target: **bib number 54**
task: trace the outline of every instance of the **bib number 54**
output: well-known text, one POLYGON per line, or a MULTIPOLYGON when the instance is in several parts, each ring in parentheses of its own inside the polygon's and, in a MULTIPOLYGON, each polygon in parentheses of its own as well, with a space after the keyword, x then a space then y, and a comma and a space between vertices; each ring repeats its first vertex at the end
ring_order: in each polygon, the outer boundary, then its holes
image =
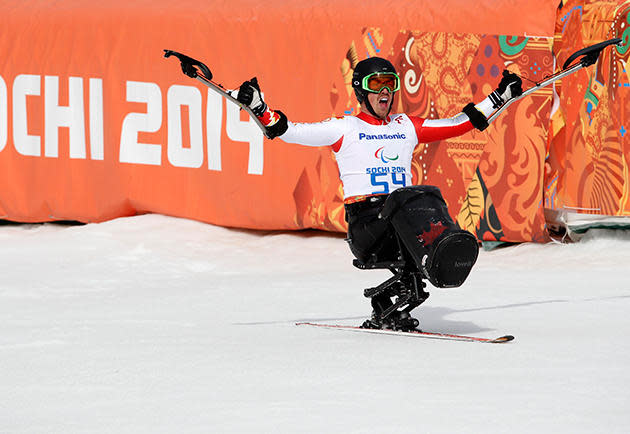
POLYGON ((392 187, 397 186, 404 187, 407 185, 406 180, 406 173, 371 173, 371 185, 376 188, 372 192, 372 194, 387 194, 391 191, 390 184, 391 182, 392 187))

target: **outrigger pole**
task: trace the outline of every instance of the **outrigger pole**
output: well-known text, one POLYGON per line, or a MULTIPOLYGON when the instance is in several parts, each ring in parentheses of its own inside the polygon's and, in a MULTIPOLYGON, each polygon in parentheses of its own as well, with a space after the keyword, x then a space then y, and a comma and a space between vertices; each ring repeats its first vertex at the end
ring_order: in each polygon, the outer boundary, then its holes
POLYGON ((164 57, 167 58, 171 56, 177 57, 181 63, 182 72, 186 75, 197 80, 237 105, 243 110, 249 113, 252 119, 259 127, 263 132, 263 133, 267 138, 266 128, 254 114, 249 107, 241 103, 232 95, 231 91, 227 90, 220 84, 212 81, 213 76, 209 68, 203 63, 181 53, 174 51, 165 49, 164 57))
MULTIPOLYGON (((488 118, 488 124, 492 123, 497 117, 513 103, 531 94, 537 90, 547 86, 581 69, 594 64, 598 59, 600 54, 606 46, 615 45, 621 45, 622 38, 614 38, 579 50, 572 54, 565 62, 562 70, 550 76, 539 82, 535 82, 534 86, 524 91, 521 95, 509 99, 488 118), (577 59, 577 63, 571 64, 577 59)), ((199 81, 249 113, 251 117, 260 128, 266 136, 266 128, 253 113, 249 107, 240 103, 232 94, 229 90, 225 89, 222 85, 212 81, 213 76, 210 70, 204 63, 178 52, 164 49, 164 57, 176 56, 181 63, 182 72, 186 75, 199 81)))
POLYGON ((512 98, 508 100, 491 115, 488 119, 488 123, 491 123, 509 106, 516 101, 529 95, 539 89, 547 86, 558 80, 570 75, 579 70, 594 64, 597 60, 602 50, 609 45, 621 45, 622 38, 614 38, 579 50, 572 54, 565 62, 562 70, 550 76, 539 82, 536 82, 534 86, 524 91, 521 95, 512 98), (571 64, 577 59, 579 59, 577 63, 571 64))

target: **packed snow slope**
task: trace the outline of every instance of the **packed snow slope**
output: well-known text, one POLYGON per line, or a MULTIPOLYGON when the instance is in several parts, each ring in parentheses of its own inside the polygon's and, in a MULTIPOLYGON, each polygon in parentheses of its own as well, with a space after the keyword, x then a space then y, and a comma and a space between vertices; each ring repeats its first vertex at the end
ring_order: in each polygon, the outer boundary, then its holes
POLYGON ((430 340, 294 326, 299 320, 358 325, 370 314, 369 301, 362 296, 363 289, 386 280, 390 272, 354 270, 343 236, 317 232, 277 233, 234 230, 154 214, 82 226, 1 224, 0 230, 0 433, 470 433, 630 433, 630 350, 627 336, 630 331, 630 234, 599 230, 575 244, 526 244, 482 253, 468 281, 460 289, 429 289, 431 297, 415 311, 424 330, 492 337, 512 333, 517 339, 504 345, 430 340))

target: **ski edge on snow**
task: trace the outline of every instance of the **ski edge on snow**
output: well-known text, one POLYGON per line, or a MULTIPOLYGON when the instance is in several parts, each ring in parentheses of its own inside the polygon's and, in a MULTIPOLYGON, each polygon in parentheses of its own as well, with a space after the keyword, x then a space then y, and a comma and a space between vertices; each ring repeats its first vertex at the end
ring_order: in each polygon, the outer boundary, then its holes
POLYGON ((401 331, 377 329, 368 329, 355 326, 351 326, 335 324, 328 324, 308 322, 298 322, 294 325, 304 325, 331 329, 380 334, 396 335, 400 336, 424 338, 431 339, 450 340, 485 343, 502 343, 509 342, 515 339, 513 335, 506 335, 495 338, 487 338, 471 336, 432 332, 416 331, 405 332, 401 331))

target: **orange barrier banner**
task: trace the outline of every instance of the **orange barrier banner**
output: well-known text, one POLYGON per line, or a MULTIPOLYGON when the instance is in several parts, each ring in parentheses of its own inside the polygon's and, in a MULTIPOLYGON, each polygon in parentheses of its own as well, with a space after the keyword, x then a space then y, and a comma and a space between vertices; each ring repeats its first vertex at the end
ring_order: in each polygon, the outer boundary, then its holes
POLYGON ((563 2, 558 16, 554 49, 559 63, 563 62, 577 49, 612 38, 622 38, 622 46, 605 49, 595 65, 561 81, 556 90, 558 103, 552 114, 549 136, 549 153, 546 165, 545 192, 545 207, 557 211, 613 216, 630 216, 630 177, 629 173, 630 143, 627 138, 630 127, 630 77, 627 65, 630 54, 630 1, 581 1, 571 0, 563 2))
MULTIPOLYGON (((313 228, 345 231, 340 183, 332 149, 304 147, 266 139, 246 114, 198 82, 183 75, 176 60, 162 58, 163 48, 179 51, 207 63, 219 83, 234 89, 244 80, 257 76, 270 107, 284 111, 293 122, 315 122, 329 117, 357 114, 358 106, 347 79, 358 61, 370 55, 390 58, 404 80, 394 110, 427 117, 455 116, 470 101, 478 102, 495 88, 505 67, 533 79, 553 71, 552 46, 557 4, 544 0, 488 0, 471 3, 457 0, 401 2, 368 0, 360 2, 321 1, 309 3, 275 1, 257 2, 242 0, 206 4, 187 0, 152 0, 89 2, 75 0, 16 2, 3 0, 0 21, 2 64, 0 71, 0 218, 25 222, 59 220, 94 222, 150 211, 228 226, 265 229, 313 228)), ((542 199, 543 173, 551 95, 546 89, 515 104, 485 132, 473 132, 459 138, 417 146, 413 167, 415 181, 440 186, 454 218, 482 239, 516 241, 545 239, 542 199)))

